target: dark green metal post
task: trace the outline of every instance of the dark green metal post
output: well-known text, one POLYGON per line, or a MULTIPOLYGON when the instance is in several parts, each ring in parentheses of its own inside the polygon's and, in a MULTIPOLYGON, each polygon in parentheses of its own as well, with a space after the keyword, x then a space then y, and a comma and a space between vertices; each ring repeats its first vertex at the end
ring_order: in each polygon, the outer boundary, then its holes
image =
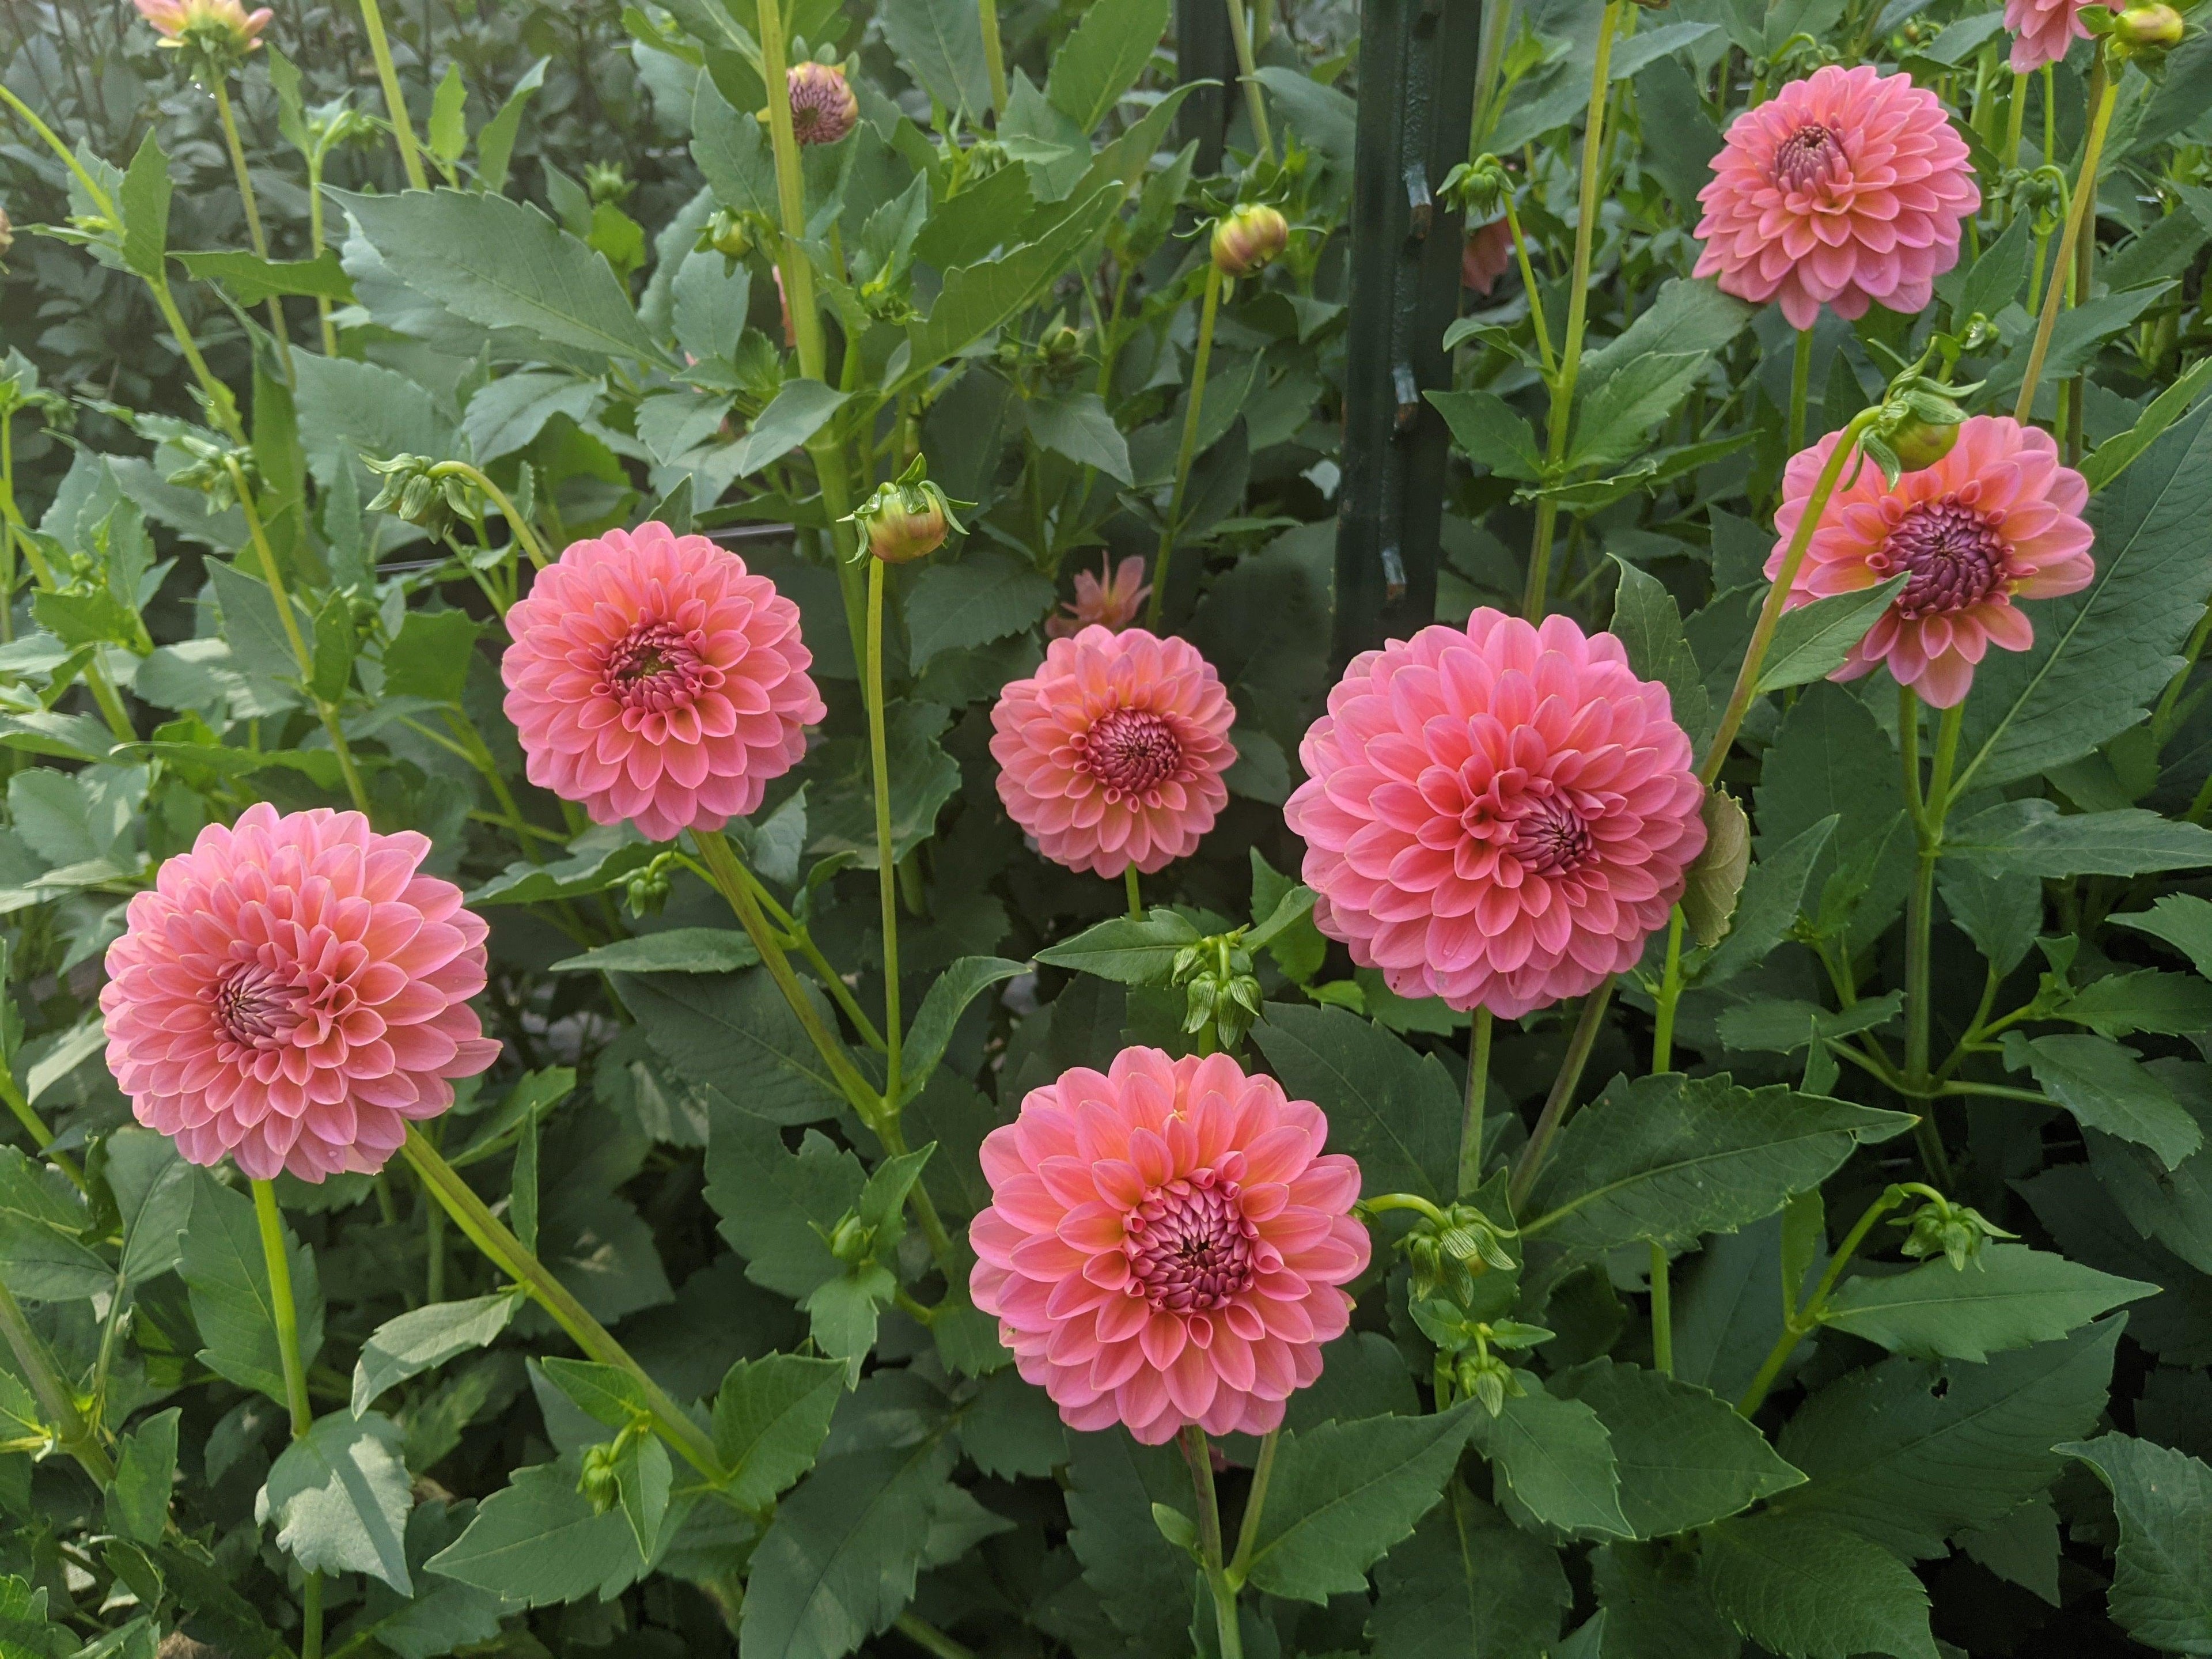
POLYGON ((1216 84, 1200 87, 1186 99, 1176 116, 1176 147, 1195 139, 1199 146, 1194 165, 1200 177, 1220 171, 1230 118, 1231 89, 1237 85, 1238 71, 1224 0, 1176 0, 1176 31, 1178 84, 1207 80, 1216 84))
POLYGON ((1434 198, 1445 173, 1467 158, 1481 24, 1481 0, 1366 0, 1362 8, 1358 141, 1350 239, 1352 284, 1335 586, 1334 653, 1339 664, 1389 637, 1402 637, 1433 619, 1448 441, 1446 424, 1422 394, 1449 386, 1449 362, 1441 341, 1458 307, 1463 219, 1434 198))

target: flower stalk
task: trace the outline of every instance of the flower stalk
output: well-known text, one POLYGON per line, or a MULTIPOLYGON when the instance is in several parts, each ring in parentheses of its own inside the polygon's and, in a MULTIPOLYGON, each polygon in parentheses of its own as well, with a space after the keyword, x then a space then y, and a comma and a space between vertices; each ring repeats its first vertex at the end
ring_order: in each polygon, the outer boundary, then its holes
POLYGON ((1255 57, 1252 37, 1243 0, 1224 0, 1248 117, 1253 131, 1258 162, 1271 163, 1273 158, 1271 135, 1255 57))
POLYGON ((360 0, 364 25, 386 104, 388 120, 410 189, 428 190, 428 183, 386 32, 378 0, 360 0))
POLYGON ((1182 1429, 1177 1442, 1192 1477, 1198 1508, 1198 1545, 1203 1571, 1213 1602, 1220 1659, 1243 1659, 1237 1587, 1224 1565, 1221 1526, 1209 1443, 1204 1430, 1194 1423, 1182 1429))
POLYGON ((870 558, 867 580, 866 696, 882 934, 886 1075, 884 1098, 886 1113, 896 1114, 902 1091, 902 1024, 898 945, 898 889, 892 826, 883 667, 883 629, 886 563, 880 558, 870 558))
POLYGON ((33 1328, 3 1278, 0 1278, 0 1337, 3 1335, 16 1364, 54 1431, 57 1444, 73 1456, 94 1483, 105 1488, 114 1478, 114 1466, 92 1425, 88 1421, 46 1347, 33 1328))
MULTIPOLYGON (((295 1441, 305 1438, 312 1430, 313 1416, 300 1345, 297 1309, 283 1224, 272 1182, 254 1178, 250 1184, 270 1290, 270 1302, 286 1394, 291 1437, 295 1441)), ((320 1653, 322 1640, 322 1575, 319 1571, 307 1573, 302 1589, 301 1659, 311 1659, 320 1653)))
POLYGON ((1218 264, 1208 264, 1185 419, 1179 446, 1175 477, 1152 573, 1152 587, 1147 611, 1147 628, 1157 633, 1161 627, 1171 562, 1190 471, 1194 463, 1212 349, 1224 277, 1218 264))
POLYGON ((2094 215, 2099 169, 2118 91, 2118 77, 2107 74, 2101 52, 2097 64, 2093 112, 2081 164, 2046 291, 2014 411, 2014 418, 2025 426, 2030 419, 2065 288, 2060 274, 2073 270, 2076 246, 2094 215))
POLYGON ((1481 1183, 1484 1116, 1493 1033, 1493 1015, 1487 1006, 1478 1006, 1473 1012, 1468 1079, 1464 1097, 1457 1173, 1457 1195, 1463 1200, 1471 1197, 1481 1183))
MULTIPOLYGON (((257 258, 268 259, 268 245, 226 80, 217 77, 211 87, 246 218, 251 246, 257 258)), ((289 380, 293 378, 290 344, 280 296, 271 294, 266 303, 273 335, 289 380)))

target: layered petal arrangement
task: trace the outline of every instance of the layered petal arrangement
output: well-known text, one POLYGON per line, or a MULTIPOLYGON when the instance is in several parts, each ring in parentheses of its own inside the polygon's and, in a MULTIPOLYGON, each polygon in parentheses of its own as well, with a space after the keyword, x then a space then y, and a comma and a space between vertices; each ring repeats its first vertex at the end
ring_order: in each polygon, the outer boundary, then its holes
POLYGON ((839 67, 811 61, 792 65, 786 75, 795 137, 801 145, 836 143, 851 131, 858 115, 857 98, 839 67))
POLYGON ((1634 676, 1619 641, 1554 614, 1539 627, 1482 607, 1462 630, 1440 625, 1355 658, 1300 746, 1306 780, 1286 804, 1285 820, 1308 843, 1302 876, 1316 892, 1315 922, 1404 997, 1438 996, 1460 1011, 1481 1006, 1509 1019, 1583 992, 1637 962, 1647 936, 1664 923, 1706 838, 1689 738, 1672 718, 1667 689, 1634 676))
POLYGON ((670 841, 686 829, 714 830, 759 806, 768 783, 798 763, 805 750, 804 727, 824 718, 795 605, 732 554, 702 535, 677 536, 665 524, 653 522, 571 544, 507 617, 513 641, 502 658, 506 711, 517 727, 531 782, 582 805, 596 823, 632 821, 652 840, 670 841))
MULTIPOLYGON (((1864 590, 1905 573, 1911 577, 1903 591, 1832 677, 1840 680, 1865 674, 1879 662, 1932 707, 1950 708, 1967 696, 1976 667, 1990 647, 2026 651, 2034 641, 2032 623, 2014 600, 2057 597, 2081 590, 2094 575, 2093 532, 2082 516, 2090 492, 2083 475, 2063 465, 2051 434, 2005 416, 1974 416, 1962 423, 1951 452, 1929 468, 1903 474, 1893 489, 1873 463, 1863 459, 1830 497, 1785 604, 1794 609, 1832 594, 1864 590)), ((1818 477, 1843 434, 1838 432, 1792 459, 1785 472, 1783 504, 1776 514, 1778 544, 1765 567, 1770 579, 1778 577, 1818 477)))
POLYGON ((178 42, 189 32, 202 31, 227 40, 239 54, 260 48, 260 36, 275 15, 270 8, 260 7, 248 13, 239 0, 133 0, 140 16, 165 37, 164 45, 178 42))
POLYGON ((1074 599, 1061 605, 1060 612, 1047 619, 1046 632, 1052 638, 1070 637, 1095 624, 1116 632, 1133 623, 1152 590, 1146 580, 1146 561, 1140 556, 1130 556, 1115 565, 1109 556, 1103 556, 1098 575, 1080 570, 1073 576, 1074 599))
POLYGON ((171 1137, 187 1160, 210 1166, 229 1154, 249 1176, 268 1180, 283 1170, 312 1183, 339 1172, 377 1172, 404 1141, 407 1122, 434 1117, 453 1103, 453 1079, 482 1073, 500 1052, 467 1003, 486 983, 486 927, 450 881, 416 873, 432 843, 419 833, 376 834, 362 814, 318 809, 282 816, 264 802, 249 807, 233 827, 212 825, 159 870, 155 887, 131 899, 125 933, 108 947, 101 999, 108 1065, 141 1122, 171 1137))
POLYGON ((1312 1103, 1291 1100, 1272 1077, 1247 1074, 1227 1055, 1174 1060, 1155 1048, 1123 1049, 1105 1074, 1079 1067, 1026 1096, 1016 1121, 986 1137, 981 1163, 994 1199, 971 1223, 974 1304, 994 1316, 1024 1378, 1045 1389, 1071 1427, 1098 1431, 1122 1422, 1144 1443, 1160 1444, 1192 1423, 1212 1433, 1262 1433, 1280 1425, 1288 1397, 1322 1373, 1321 1346, 1346 1329, 1352 1298, 1339 1287, 1360 1275, 1370 1257, 1367 1231, 1349 1212, 1359 1193, 1360 1170, 1349 1156, 1325 1153, 1326 1119, 1312 1103))
POLYGON ((1884 78, 1875 68, 1827 65, 1735 118, 1700 199, 1706 210, 1695 234, 1705 245, 1694 274, 1714 276, 1723 290, 1758 304, 1778 297, 1789 324, 1800 330, 1812 327, 1823 304, 1844 319, 1857 319, 1875 300, 1898 312, 1918 312, 1931 303, 1933 282, 1959 262, 1962 222, 1982 202, 1965 143, 1950 126, 1940 100, 1903 72, 1884 78))
POLYGON ((2002 24, 2013 37, 2008 66, 2017 74, 2027 74, 2064 59, 2075 41, 2091 38, 2080 16, 2091 0, 2006 0, 2002 24))
POLYGON ((1035 839, 1046 856, 1070 868, 1116 879, 1132 866, 1148 875, 1194 850, 1227 800, 1222 775, 1237 757, 1227 737, 1236 713, 1215 672, 1188 641, 1133 627, 1118 633, 1100 623, 1052 641, 1036 675, 1007 684, 993 711, 992 754, 1000 765, 998 792, 1012 818, 1035 839))

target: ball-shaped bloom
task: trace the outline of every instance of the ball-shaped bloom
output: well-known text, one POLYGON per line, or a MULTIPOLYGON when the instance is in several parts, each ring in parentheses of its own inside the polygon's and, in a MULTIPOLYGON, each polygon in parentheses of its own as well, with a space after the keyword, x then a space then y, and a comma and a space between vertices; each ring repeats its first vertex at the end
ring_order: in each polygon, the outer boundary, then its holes
POLYGON ((1142 556, 1129 556, 1115 566, 1109 555, 1103 555, 1099 574, 1079 570, 1073 577, 1074 599, 1062 604, 1060 612, 1048 619, 1045 630, 1049 637, 1069 637, 1094 624, 1116 632, 1133 623, 1152 589, 1145 580, 1147 566, 1142 556))
POLYGON ((1489 297, 1498 277, 1507 270, 1514 258, 1510 223, 1503 217, 1468 231, 1463 246, 1461 274, 1462 287, 1480 296, 1489 297))
POLYGON ((1212 1433, 1262 1433, 1280 1425, 1288 1396, 1321 1374, 1321 1346, 1346 1329, 1352 1299, 1338 1286, 1359 1276, 1370 1258, 1367 1231, 1349 1212, 1359 1193, 1360 1170, 1349 1156, 1325 1153, 1326 1119, 1313 1103, 1290 1099, 1273 1078, 1248 1074, 1228 1055, 1172 1060, 1157 1048, 1124 1049, 1104 1074, 1079 1067, 1025 1097, 1015 1121, 991 1132, 980 1153, 994 1201, 971 1222, 971 1292, 975 1307, 993 1315, 1024 1378, 1045 1389, 1071 1427, 1102 1431, 1120 1421, 1142 1443, 1160 1444, 1192 1423, 1212 1433))
POLYGON ((2091 38, 2080 15, 2092 0, 2005 0, 2002 25, 2011 33, 2010 67, 2017 74, 2027 74, 2064 59, 2075 41, 2091 38))
POLYGON ((1930 304, 1934 280, 1959 262, 1961 224, 1981 204, 1965 142, 1951 129, 1940 100, 1903 73, 1884 78, 1870 65, 1846 70, 1829 64, 1735 118, 1700 199, 1706 210, 1695 234, 1704 244, 1695 275, 1715 276, 1723 290, 1758 304, 1778 297, 1786 319, 1796 329, 1810 329, 1824 303, 1845 319, 1862 317, 1873 300, 1899 312, 1917 313, 1930 304))
MULTIPOLYGON (((1893 489, 1875 465, 1863 459, 1830 497, 1785 602, 1792 609, 1832 594, 1863 590, 1904 574, 1908 584, 1832 677, 1848 680, 1886 662, 1895 678, 1934 707, 1950 708, 1966 697, 1977 665, 1990 646, 2021 652, 2033 644, 2033 625, 2014 600, 2057 597, 2084 588, 2094 574, 2092 531, 2081 515, 2090 492, 2082 475, 2061 463, 2056 441, 2045 432, 2005 417, 1974 416, 1961 424, 1951 451, 1923 470, 1903 474, 1893 489)), ((1775 517, 1778 542, 1765 567, 1770 578, 1778 577, 1816 483, 1842 435, 1838 432, 1793 458, 1785 471, 1783 503, 1775 517)))
POLYGON ((432 843, 419 833, 377 834, 361 813, 317 809, 281 816, 267 803, 251 805, 233 826, 212 825, 159 870, 155 888, 130 900, 125 933, 108 947, 101 998, 108 1065, 141 1123, 171 1137, 188 1161, 213 1165, 228 1153, 249 1176, 266 1180, 284 1170, 313 1183, 338 1172, 377 1172, 404 1141, 408 1122, 437 1116, 453 1103, 453 1079, 482 1073, 500 1052, 467 1003, 486 983, 486 923, 464 908, 458 886, 417 872, 432 843))
POLYGON ((824 718, 795 605, 732 554, 702 535, 678 536, 658 521, 572 544, 507 615, 512 642, 502 658, 506 711, 517 727, 530 781, 580 805, 602 825, 631 820, 652 840, 672 840, 685 829, 715 830, 759 806, 768 782, 795 765, 805 750, 805 726, 824 718))
POLYGON ((1227 736, 1236 712, 1216 672, 1188 641, 1132 627, 1119 633, 1096 624, 1051 642, 1036 675, 1006 684, 993 711, 992 754, 1000 768, 997 789, 1009 814, 1048 858, 1070 868, 1119 878, 1131 866, 1149 875, 1194 851, 1227 801, 1222 775, 1237 758, 1227 736))
POLYGON ((1508 1018, 1585 992, 1638 961, 1647 937, 1664 923, 1706 838, 1689 739, 1672 717, 1667 689, 1634 676, 1620 641, 1554 614, 1539 627, 1482 607, 1462 630, 1440 624, 1355 658, 1300 746, 1306 779, 1285 807, 1287 823, 1307 842, 1303 878, 1316 891, 1315 922, 1403 997, 1438 996, 1460 1011, 1481 1006, 1508 1018))
POLYGON ((851 131, 858 117, 857 97, 838 66, 810 61, 790 66, 786 76, 794 134, 800 145, 836 143, 851 131))

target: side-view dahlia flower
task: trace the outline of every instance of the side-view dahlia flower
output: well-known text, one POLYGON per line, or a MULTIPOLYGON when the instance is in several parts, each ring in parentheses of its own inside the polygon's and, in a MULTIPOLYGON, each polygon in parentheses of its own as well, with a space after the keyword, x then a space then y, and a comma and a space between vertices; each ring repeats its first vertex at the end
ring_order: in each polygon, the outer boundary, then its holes
POLYGON ((1785 318, 1795 329, 1810 329, 1824 303, 1844 319, 1857 319, 1874 300, 1897 312, 1916 313, 1930 304, 1934 280, 1959 262, 1962 222, 1981 205, 1966 144, 1950 126, 1940 100, 1903 72, 1884 78, 1873 66, 1826 67, 1782 88, 1773 98, 1735 118, 1700 199, 1706 210, 1695 234, 1705 245, 1694 274, 1716 277, 1722 290, 1758 304, 1778 297, 1785 318))
POLYGON ((1215 672, 1188 641, 1132 627, 1119 633, 1097 624, 1051 642, 1036 675, 1006 684, 993 712, 992 754, 1000 765, 998 792, 1012 818, 1036 841, 1044 855, 1068 867, 1116 879, 1131 866, 1148 875, 1194 850, 1227 800, 1222 775, 1237 757, 1227 737, 1236 711, 1215 672))
POLYGON ((836 143, 850 132, 858 117, 858 100, 841 67, 810 61, 790 66, 787 72, 787 92, 796 139, 801 145, 824 145, 836 143))
POLYGON ((1492 222, 1468 230, 1463 247, 1461 273, 1462 287, 1486 298, 1492 292, 1496 281, 1510 267, 1513 258, 1513 245, 1510 222, 1502 216, 1492 222))
POLYGON ((270 1179, 283 1170, 313 1183, 337 1172, 377 1172, 404 1141, 407 1122, 437 1116, 453 1103, 453 1079, 483 1072, 500 1052, 467 1003, 486 983, 486 923, 465 909, 454 884, 416 872, 432 843, 419 833, 376 834, 362 814, 317 809, 281 816, 267 803, 249 806, 234 826, 211 825, 158 872, 155 887, 130 900, 125 933, 108 947, 101 998, 108 1065, 141 1123, 170 1136, 188 1161, 210 1166, 229 1154, 251 1178, 270 1179))
POLYGON ((1142 556, 1129 556, 1115 565, 1103 554, 1098 575, 1080 570, 1073 576, 1074 599, 1061 605, 1060 612, 1048 619, 1045 629, 1049 638, 1069 637, 1094 624, 1116 632, 1133 623, 1152 589, 1144 579, 1148 567, 1142 556))
MULTIPOLYGON (((1784 604, 1794 609, 1823 597, 1872 587, 1902 573, 1911 580, 1832 678, 1848 680, 1886 662, 1896 679, 1932 706, 1948 708, 1962 700, 1989 646, 2023 652, 2033 643, 2033 625, 2014 599, 2053 598, 2079 591, 2091 580, 2093 532, 2081 515, 2090 493, 2083 475, 2062 464, 2051 434, 2009 418, 1984 416, 1964 421, 1951 451, 1929 468, 1903 474, 1893 489, 1873 463, 1863 459, 1830 497, 1784 604)), ((1843 434, 1836 432, 1792 459, 1785 472, 1783 503, 1776 514, 1778 544, 1765 567, 1770 579, 1778 577, 1818 477, 1843 434)))
POLYGON ((1362 1273, 1370 1257, 1367 1231, 1349 1212, 1359 1193, 1360 1171, 1350 1156, 1325 1153, 1326 1118, 1312 1103, 1289 1099, 1273 1078, 1248 1074, 1228 1055, 1171 1060, 1159 1049, 1132 1047, 1118 1054, 1106 1074, 1079 1067, 1026 1096, 1016 1121, 986 1137, 980 1158, 994 1200, 971 1222, 974 1304, 994 1316, 1024 1379, 1044 1388, 1071 1427, 1094 1431, 1122 1422, 1140 1442, 1158 1445, 1193 1423, 1212 1433, 1263 1433, 1280 1425, 1288 1397, 1322 1373, 1321 1346, 1346 1329, 1352 1299, 1338 1287, 1362 1273))
POLYGON ((1482 1006, 1508 1019, 1586 991, 1637 962, 1647 937, 1664 923, 1706 838, 1689 738, 1672 718, 1667 690, 1633 675, 1620 642, 1607 632, 1586 636, 1570 618, 1554 614, 1539 627, 1482 607, 1462 630, 1439 624, 1354 659, 1300 745, 1306 779, 1285 807, 1287 823, 1308 842, 1302 876, 1316 891, 1315 922, 1404 997, 1438 996, 1460 1011, 1482 1006))
POLYGON ((798 607, 735 555, 700 535, 678 536, 658 521, 572 544, 507 615, 512 641, 502 659, 506 711, 517 727, 530 781, 583 805, 596 823, 631 820, 652 840, 672 840, 686 829, 714 830, 759 806, 768 783, 802 758, 805 727, 827 712, 811 676, 798 607))
POLYGON ((189 32, 205 32, 242 55, 262 46, 259 37, 275 15, 271 9, 264 6, 248 13, 239 0, 133 0, 139 15, 164 37, 163 46, 174 46, 189 32))
POLYGON ((2027 74, 2064 59, 2075 41, 2091 38, 2080 16, 2091 0, 2005 0, 2002 24, 2013 37, 2008 66, 2017 74, 2027 74))

